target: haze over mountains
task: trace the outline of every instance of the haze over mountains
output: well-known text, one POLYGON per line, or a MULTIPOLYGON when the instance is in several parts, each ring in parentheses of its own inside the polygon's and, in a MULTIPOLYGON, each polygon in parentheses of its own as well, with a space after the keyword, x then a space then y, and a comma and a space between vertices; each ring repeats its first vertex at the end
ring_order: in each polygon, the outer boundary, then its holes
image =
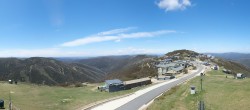
POLYGON ((245 53, 239 53, 232 52, 228 53, 208 53, 217 57, 224 58, 225 59, 234 61, 242 64, 250 68, 250 54, 248 53, 249 54, 245 53))

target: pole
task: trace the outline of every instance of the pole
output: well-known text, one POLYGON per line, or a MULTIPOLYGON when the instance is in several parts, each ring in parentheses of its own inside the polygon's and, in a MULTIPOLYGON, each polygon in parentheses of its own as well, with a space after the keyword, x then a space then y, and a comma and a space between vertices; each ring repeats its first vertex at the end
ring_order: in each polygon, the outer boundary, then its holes
POLYGON ((9 93, 9 110, 12 110, 12 105, 11 94, 11 90, 9 93))
POLYGON ((202 90, 202 77, 201 79, 201 92, 202 90))
POLYGON ((199 74, 201 75, 201 92, 202 90, 202 79, 203 73, 199 74))

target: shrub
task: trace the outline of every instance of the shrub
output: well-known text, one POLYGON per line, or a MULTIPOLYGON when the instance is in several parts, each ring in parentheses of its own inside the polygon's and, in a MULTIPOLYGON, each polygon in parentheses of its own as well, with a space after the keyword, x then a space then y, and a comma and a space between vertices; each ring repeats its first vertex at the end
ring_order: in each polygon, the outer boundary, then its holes
POLYGON ((83 87, 84 85, 82 83, 78 82, 79 83, 75 83, 75 87, 83 87))

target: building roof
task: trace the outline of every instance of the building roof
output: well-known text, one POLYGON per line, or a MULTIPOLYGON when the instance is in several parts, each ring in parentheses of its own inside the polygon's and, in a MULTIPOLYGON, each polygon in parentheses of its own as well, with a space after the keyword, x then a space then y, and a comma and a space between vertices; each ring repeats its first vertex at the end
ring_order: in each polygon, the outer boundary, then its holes
POLYGON ((180 66, 174 68, 170 68, 175 71, 179 71, 184 69, 184 67, 180 66))
POLYGON ((172 59, 165 59, 162 61, 168 62, 172 61, 172 59))
POLYGON ((172 67, 176 65, 176 63, 172 62, 170 63, 162 63, 164 64, 161 63, 155 66, 158 67, 164 68, 171 67, 172 67))
POLYGON ((237 73, 236 77, 237 76, 238 77, 242 77, 243 73, 237 73))
POLYGON ((124 80, 124 84, 131 84, 145 81, 151 80, 151 79, 147 77, 148 78, 142 78, 133 80, 125 81, 124 80))
POLYGON ((173 70, 170 70, 165 73, 169 74, 173 74, 177 73, 173 70))
POLYGON ((120 84, 124 83, 120 80, 118 79, 114 79, 112 80, 106 80, 105 83, 110 85, 111 84, 120 84))
POLYGON ((242 75, 244 73, 237 73, 237 75, 242 75))

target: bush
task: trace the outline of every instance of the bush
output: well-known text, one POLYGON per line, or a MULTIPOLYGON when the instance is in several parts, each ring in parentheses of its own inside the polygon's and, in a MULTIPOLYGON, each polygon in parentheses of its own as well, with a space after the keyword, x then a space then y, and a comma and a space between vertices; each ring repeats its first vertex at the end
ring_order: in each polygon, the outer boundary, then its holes
POLYGON ((82 83, 78 82, 79 83, 75 83, 75 87, 83 87, 84 85, 82 83))

